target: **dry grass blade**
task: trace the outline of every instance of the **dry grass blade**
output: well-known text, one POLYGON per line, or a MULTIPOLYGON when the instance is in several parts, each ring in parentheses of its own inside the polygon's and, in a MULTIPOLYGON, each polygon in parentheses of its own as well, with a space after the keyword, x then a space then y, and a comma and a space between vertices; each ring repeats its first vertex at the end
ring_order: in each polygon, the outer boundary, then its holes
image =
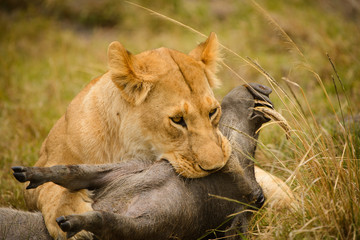
MULTIPOLYGON (((310 104, 302 87, 298 84, 286 78, 283 78, 283 79, 289 87, 290 90, 292 88, 288 85, 290 84, 293 86, 294 86, 300 90, 301 94, 302 97, 306 104, 307 109, 310 114, 312 118, 312 122, 315 126, 315 129, 311 128, 310 123, 306 118, 305 115, 306 115, 304 109, 302 108, 297 96, 296 95, 296 94, 291 91, 294 97, 296 102, 298 102, 298 105, 301 110, 302 114, 300 114, 302 120, 301 122, 307 125, 308 129, 312 132, 313 136, 316 136, 316 133, 314 133, 315 130, 319 130, 320 129, 316 119, 312 110, 310 104)), ((301 126, 300 123, 299 126, 301 126)))
POLYGON ((141 5, 128 1, 124 1, 127 3, 142 9, 147 11, 150 12, 150 13, 165 19, 166 20, 174 23, 183 27, 204 37, 208 37, 206 35, 195 29, 181 22, 167 16, 153 10, 145 7, 141 5))
MULTIPOLYGON (((207 37, 205 34, 179 21, 151 9, 135 3, 128 1, 124 1, 127 3, 147 11, 151 13, 152 14, 174 23, 191 31, 198 34, 203 37, 207 37)), ((245 62, 251 66, 253 66, 248 60, 237 53, 231 49, 220 43, 219 44, 220 46, 237 57, 241 59, 245 62)), ((219 62, 237 77, 243 81, 245 83, 249 83, 235 71, 227 64, 221 59, 219 59, 219 62)))
POLYGON ((283 38, 289 43, 290 43, 291 47, 295 49, 300 56, 304 58, 304 56, 302 52, 301 52, 299 48, 295 43, 283 29, 266 10, 259 5, 256 1, 252 0, 251 1, 251 2, 256 9, 260 11, 263 16, 278 30, 283 38))
MULTIPOLYGON (((219 199, 228 201, 237 203, 243 205, 252 209, 257 209, 257 208, 249 204, 233 199, 217 195, 211 194, 208 195, 211 197, 213 197, 219 199)), ((229 215, 231 216, 235 215, 233 214, 229 215)))
MULTIPOLYGON (((334 63, 333 62, 329 54, 328 53, 326 54, 330 63, 332 67, 334 72, 335 72, 336 78, 337 78, 339 82, 342 87, 343 92, 346 98, 346 100, 348 104, 351 116, 353 117, 351 118, 355 117, 353 115, 353 111, 350 104, 349 105, 350 101, 346 92, 345 89, 343 82, 340 77, 334 63)), ((336 88, 336 84, 334 82, 334 84, 336 88)), ((338 96, 338 93, 337 94, 338 96)))

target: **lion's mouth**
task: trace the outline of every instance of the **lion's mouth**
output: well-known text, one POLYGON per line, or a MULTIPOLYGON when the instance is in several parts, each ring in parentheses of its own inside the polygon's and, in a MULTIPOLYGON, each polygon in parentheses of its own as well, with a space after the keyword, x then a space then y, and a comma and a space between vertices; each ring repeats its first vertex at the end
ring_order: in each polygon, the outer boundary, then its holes
POLYGON ((210 173, 208 174, 214 173, 222 169, 224 167, 221 167, 213 169, 208 170, 203 168, 202 166, 198 164, 198 166, 202 171, 206 172, 210 173))
POLYGON ((173 167, 176 173, 186 178, 199 178, 204 177, 221 169, 221 168, 209 170, 207 170, 203 168, 198 164, 188 160, 186 157, 180 154, 166 154, 160 159, 168 161, 173 167))

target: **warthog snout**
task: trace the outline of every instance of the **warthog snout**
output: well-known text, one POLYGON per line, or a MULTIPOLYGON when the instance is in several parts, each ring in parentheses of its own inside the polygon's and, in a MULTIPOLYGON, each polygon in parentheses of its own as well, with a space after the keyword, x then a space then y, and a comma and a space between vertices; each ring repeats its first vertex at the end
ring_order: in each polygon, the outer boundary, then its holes
POLYGON ((259 188, 255 195, 256 195, 255 198, 255 207, 259 209, 264 205, 265 201, 266 200, 262 190, 263 189, 259 188))

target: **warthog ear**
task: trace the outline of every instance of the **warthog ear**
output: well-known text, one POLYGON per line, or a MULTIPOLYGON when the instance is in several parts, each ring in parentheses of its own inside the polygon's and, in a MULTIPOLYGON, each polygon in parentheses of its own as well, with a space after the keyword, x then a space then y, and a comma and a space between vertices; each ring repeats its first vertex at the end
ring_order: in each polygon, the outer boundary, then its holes
POLYGON ((215 73, 217 72, 219 56, 219 45, 216 34, 212 32, 206 41, 199 44, 196 48, 192 50, 189 54, 191 56, 197 60, 202 62, 205 64, 206 68, 206 73, 211 87, 216 87, 220 85, 222 83, 216 78, 215 73))
POLYGON ((115 84, 120 90, 124 99, 133 104, 137 105, 142 103, 146 98, 148 93, 153 85, 153 77, 136 71, 134 67, 136 64, 136 58, 122 46, 119 42, 115 41, 110 44, 108 50, 108 63, 112 80, 115 84))

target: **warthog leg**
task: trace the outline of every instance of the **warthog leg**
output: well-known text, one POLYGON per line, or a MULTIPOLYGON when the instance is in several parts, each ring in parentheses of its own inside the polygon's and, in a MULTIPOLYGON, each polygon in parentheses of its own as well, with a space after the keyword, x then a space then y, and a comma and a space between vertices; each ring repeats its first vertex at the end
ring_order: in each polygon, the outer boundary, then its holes
POLYGON ((14 177, 21 182, 31 181, 27 188, 28 189, 35 188, 47 182, 52 182, 68 189, 71 191, 76 191, 82 189, 96 189, 112 181, 113 176, 117 176, 120 174, 129 174, 142 171, 144 167, 143 165, 134 166, 134 163, 128 162, 112 164, 90 165, 58 165, 50 167, 24 167, 20 166, 12 167, 14 177))
POLYGON ((61 229, 65 232, 67 233, 67 238, 70 238, 82 230, 89 229, 93 231, 97 228, 103 229, 102 228, 103 223, 102 225, 103 220, 101 215, 96 211, 92 211, 94 212, 88 212, 83 214, 75 215, 62 216, 57 218, 56 221, 61 229))
MULTIPOLYGON (((104 240, 109 239, 116 233, 116 239, 156 239, 151 234, 153 230, 153 224, 151 224, 151 220, 145 217, 134 218, 128 217, 113 213, 109 212, 101 211, 92 211, 81 214, 74 215, 62 216, 56 219, 59 226, 63 231, 67 233, 67 238, 71 237, 83 230, 89 231, 93 233, 97 236, 104 240)), ((161 238, 162 233, 157 232, 157 237, 161 238)))

